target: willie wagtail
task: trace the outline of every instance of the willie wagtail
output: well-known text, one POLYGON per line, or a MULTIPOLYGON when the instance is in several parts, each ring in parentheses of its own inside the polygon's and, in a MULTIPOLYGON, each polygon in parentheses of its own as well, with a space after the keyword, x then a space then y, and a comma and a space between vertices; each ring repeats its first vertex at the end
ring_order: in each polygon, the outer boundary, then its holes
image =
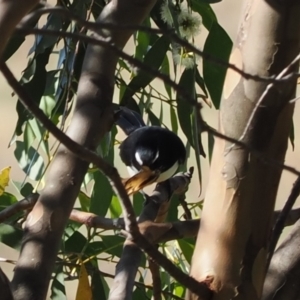
POLYGON ((116 123, 128 136, 120 145, 120 157, 127 167, 131 177, 123 181, 128 194, 134 194, 148 185, 154 182, 162 182, 173 176, 177 170, 179 165, 185 162, 186 156, 186 151, 183 143, 179 137, 170 130, 157 126, 146 126, 140 114, 125 107, 121 107, 117 114, 118 115, 116 123))

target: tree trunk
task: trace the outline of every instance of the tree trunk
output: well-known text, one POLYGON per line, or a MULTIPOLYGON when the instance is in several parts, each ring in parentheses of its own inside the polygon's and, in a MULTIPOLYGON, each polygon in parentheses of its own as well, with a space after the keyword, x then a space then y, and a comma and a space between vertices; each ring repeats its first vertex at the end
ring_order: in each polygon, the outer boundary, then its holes
MULTIPOLYGON (((210 173, 210 178, 205 199, 204 207, 190 274, 199 281, 205 281, 214 293, 213 299, 260 299, 266 266, 266 257, 275 200, 282 169, 276 163, 283 164, 292 122, 293 106, 287 102, 294 97, 296 84, 295 79, 281 83, 276 83, 267 90, 268 82, 248 80, 229 69, 223 91, 223 97, 220 115, 219 130, 227 136, 237 139, 243 137, 242 141, 254 150, 255 154, 248 149, 216 138, 210 173)), ((231 55, 231 62, 246 72, 263 76, 277 75, 290 64, 299 52, 300 38, 300 2, 293 0, 286 1, 270 0, 247 0, 237 40, 231 55)), ((186 299, 198 299, 195 295, 188 293, 186 299)), ((298 65, 294 64, 290 71, 296 71, 298 65)))

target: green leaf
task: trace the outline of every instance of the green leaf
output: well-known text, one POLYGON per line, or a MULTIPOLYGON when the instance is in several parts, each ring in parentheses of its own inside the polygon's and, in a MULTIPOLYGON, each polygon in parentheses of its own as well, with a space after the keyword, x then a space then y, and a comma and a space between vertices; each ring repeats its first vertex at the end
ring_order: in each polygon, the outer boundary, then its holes
POLYGON ((210 30, 213 25, 213 24, 217 22, 217 18, 214 12, 208 3, 203 3, 204 1, 195 0, 191 0, 190 4, 193 11, 197 12, 201 15, 203 23, 207 30, 210 30))
POLYGON ((137 31, 137 32, 135 36, 136 44, 137 42, 135 49, 135 58, 142 60, 144 56, 147 52, 149 45, 150 40, 149 38, 149 34, 143 31, 137 31))
POLYGON ((50 156, 49 145, 47 138, 46 140, 45 137, 46 129, 38 123, 38 122, 35 118, 28 121, 28 122, 30 125, 33 132, 40 144, 42 149, 46 154, 48 157, 50 156))
MULTIPOLYGON (((191 121, 193 109, 191 105, 187 102, 187 100, 183 98, 179 95, 178 94, 176 98, 177 104, 177 112, 179 121, 181 128, 188 140, 193 147, 194 143, 192 131, 192 126, 191 121)), ((194 69, 185 69, 181 76, 179 83, 180 90, 181 89, 187 91, 187 92, 191 98, 195 98, 195 76, 194 69)))
MULTIPOLYGON (((45 35, 36 35, 36 39, 35 42, 30 50, 28 54, 29 55, 35 52, 36 55, 42 53, 48 48, 52 48, 55 44, 57 42, 58 38, 57 36, 45 35)), ((61 30, 63 25, 62 22, 62 17, 58 14, 53 13, 49 14, 47 18, 47 22, 43 27, 43 29, 56 30, 61 30)))
POLYGON ((214 142, 214 136, 209 132, 207 132, 208 136, 208 153, 209 163, 211 163, 212 156, 213 152, 214 142))
POLYGON ((64 276, 63 268, 63 264, 59 264, 56 266, 55 275, 52 281, 51 288, 51 297, 50 295, 51 300, 67 300, 65 287, 64 276))
POLYGON ((151 123, 152 126, 159 126, 160 128, 161 124, 160 121, 157 117, 152 111, 151 109, 147 109, 147 111, 146 111, 149 117, 149 119, 151 123))
POLYGON ((177 117, 174 107, 170 105, 170 113, 171 123, 172 131, 177 134, 178 132, 178 126, 177 117))
POLYGON ((32 128, 29 122, 26 122, 24 131, 24 135, 23 135, 25 151, 28 152, 36 137, 32 128))
POLYGON ((195 76, 196 82, 201 89, 205 95, 206 96, 208 96, 208 94, 206 89, 205 82, 201 75, 200 74, 199 70, 197 69, 199 68, 196 68, 196 72, 195 76))
POLYGON ((99 271, 97 270, 96 270, 92 273, 91 282, 91 287, 92 291, 93 299, 108 299, 108 294, 109 288, 103 277, 99 271))
POLYGON ((33 180, 39 180, 43 174, 44 168, 44 164, 43 159, 37 151, 32 147, 31 146, 27 152, 25 148, 24 142, 18 141, 16 143, 16 148, 14 152, 14 154, 18 162, 20 167, 27 175, 27 176, 33 180))
POLYGON ((103 242, 105 246, 106 247, 104 251, 114 256, 120 257, 123 249, 124 239, 125 238, 116 235, 110 236, 102 235, 101 237, 103 242))
POLYGON ((31 183, 28 182, 21 188, 20 192, 22 196, 27 197, 28 195, 32 194, 34 188, 33 187, 31 183))
POLYGON ((142 210, 144 206, 144 198, 142 194, 141 193, 137 193, 133 195, 133 203, 134 211, 135 211, 138 216, 142 210))
POLYGON ((91 201, 90 212, 94 213, 100 216, 105 216, 110 205, 113 194, 112 188, 108 180, 104 174, 97 170, 93 175, 94 175, 94 181, 95 181, 91 197, 91 201))
POLYGON ((197 166, 198 175, 199 183, 199 195, 201 194, 202 190, 202 183, 201 185, 202 179, 201 170, 200 155, 204 155, 202 156, 206 157, 203 147, 201 137, 201 129, 198 121, 196 109, 198 109, 199 108, 194 108, 193 115, 193 135, 195 143, 195 155, 197 166))
MULTIPOLYGON (((161 67, 166 54, 169 48, 170 41, 167 37, 163 35, 156 41, 146 54, 144 60, 145 65, 157 70, 161 67)), ((135 93, 141 89, 146 87, 155 77, 147 72, 146 70, 140 70, 137 75, 130 81, 122 99, 121 105, 126 105, 129 100, 135 93)))
POLYGON ((132 300, 149 299, 148 297, 147 299, 146 291, 144 287, 142 286, 137 286, 133 292, 132 295, 132 300))
POLYGON ((195 243, 195 239, 180 239, 177 241, 184 256, 188 263, 191 263, 192 256, 194 251, 195 243))
POLYGON ((178 208, 180 204, 179 199, 179 195, 174 194, 171 199, 170 204, 170 206, 168 210, 167 222, 173 222, 178 220, 178 208))
POLYGON ((122 213, 122 208, 119 201, 118 197, 114 196, 113 196, 111 201, 109 209, 110 209, 111 217, 112 218, 116 218, 120 217, 120 216, 122 213))
POLYGON ((98 241, 94 242, 90 242, 85 251, 85 254, 88 256, 93 256, 98 255, 104 252, 105 250, 105 246, 103 242, 101 241, 98 241))
POLYGON ((16 250, 20 250, 21 246, 21 243, 23 235, 23 231, 13 226, 3 223, 1 224, 0 225, 0 242, 1 242, 12 248, 16 250))
POLYGON ((294 139, 295 141, 295 133, 294 122, 292 119, 292 124, 291 129, 289 134, 289 138, 292 148, 293 152, 295 148, 294 139))
POLYGON ((81 233, 78 231, 76 231, 65 241, 64 246, 64 250, 67 252, 72 253, 76 253, 80 254, 85 246, 87 242, 87 240, 85 236, 81 233))
MULTIPOLYGON (((170 76, 170 72, 169 61, 167 54, 164 58, 161 68, 161 73, 162 73, 166 75, 170 76)), ((170 86, 164 82, 164 86, 170 100, 171 98, 172 100, 172 90, 170 86)))
MULTIPOLYGON (((22 83, 24 89, 30 97, 33 102, 39 105, 42 96, 43 96, 46 85, 47 75, 46 66, 48 63, 49 57, 51 53, 51 49, 49 48, 42 53, 36 56, 32 62, 30 63, 21 80, 21 85, 22 83), (28 82, 27 78, 30 78, 28 82), (29 76, 33 75, 31 78, 29 76)), ((15 132, 18 136, 22 134, 22 126, 27 120, 32 119, 31 115, 27 110, 21 103, 18 99, 16 110, 17 108, 18 119, 15 132)))
POLYGON ((4 192, 0 197, 0 210, 2 210, 8 206, 12 205, 14 203, 18 202, 15 196, 14 195, 7 192, 4 192))
POLYGON ((90 205, 91 201, 90 197, 81 191, 80 190, 78 197, 81 207, 82 211, 88 212, 90 208, 90 205))
POLYGON ((25 37, 17 35, 15 35, 11 37, 4 51, 2 59, 4 62, 10 58, 19 48, 23 43, 25 41, 25 37))
MULTIPOLYGON (((219 109, 223 86, 227 69, 223 66, 218 65, 207 59, 203 59, 203 75, 205 82, 207 88, 215 108, 219 109)), ((228 62, 232 46, 232 42, 231 40, 225 31, 218 23, 214 23, 210 31, 205 43, 203 52, 211 54, 211 56, 219 59, 225 62, 228 62)))

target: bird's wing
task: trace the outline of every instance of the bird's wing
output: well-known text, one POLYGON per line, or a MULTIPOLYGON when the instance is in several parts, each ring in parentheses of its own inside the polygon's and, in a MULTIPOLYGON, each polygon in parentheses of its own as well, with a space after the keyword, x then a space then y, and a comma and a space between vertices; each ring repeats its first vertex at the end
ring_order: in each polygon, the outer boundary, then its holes
POLYGON ((123 183, 128 194, 129 195, 130 195, 134 194, 140 190, 156 181, 160 174, 160 172, 158 171, 153 171, 148 168, 143 168, 141 171, 128 179, 123 179, 123 183))
POLYGON ((146 126, 146 125, 143 120, 141 115, 135 111, 129 109, 125 107, 120 107, 120 110, 118 110, 116 123, 125 133, 127 135, 131 134, 134 131, 139 128, 146 126))

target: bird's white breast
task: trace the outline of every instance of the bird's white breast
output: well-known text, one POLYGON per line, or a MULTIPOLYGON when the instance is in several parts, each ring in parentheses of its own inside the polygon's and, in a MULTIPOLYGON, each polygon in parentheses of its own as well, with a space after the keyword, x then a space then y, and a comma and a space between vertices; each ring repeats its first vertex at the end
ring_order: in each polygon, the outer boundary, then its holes
POLYGON ((176 161, 173 166, 164 172, 160 174, 160 175, 156 181, 158 182, 162 182, 168 179, 174 175, 178 168, 178 161, 176 161))

